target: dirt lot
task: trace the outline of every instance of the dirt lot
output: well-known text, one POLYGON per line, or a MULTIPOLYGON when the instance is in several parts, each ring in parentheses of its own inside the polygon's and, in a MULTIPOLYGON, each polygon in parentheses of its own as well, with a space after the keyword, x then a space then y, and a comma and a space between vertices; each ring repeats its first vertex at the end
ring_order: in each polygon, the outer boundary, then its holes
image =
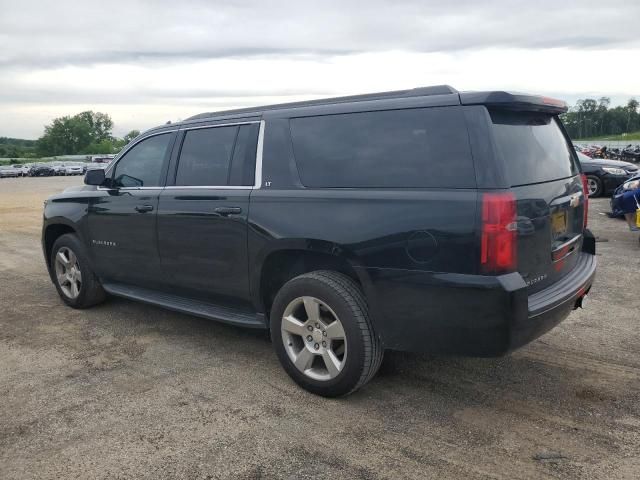
POLYGON ((626 231, 622 221, 605 217, 609 200, 601 199, 591 203, 590 225, 603 242, 598 243, 600 267, 586 310, 578 311, 552 332, 508 357, 497 359, 471 359, 389 354, 378 376, 365 388, 347 399, 327 400, 307 394, 292 383, 280 367, 266 336, 115 298, 89 311, 75 311, 63 306, 47 276, 39 244, 42 202, 48 195, 82 181, 79 177, 0 179, 0 457, 0 479, 29 478, 367 478, 638 478, 640 470, 640 249, 637 235, 626 231))

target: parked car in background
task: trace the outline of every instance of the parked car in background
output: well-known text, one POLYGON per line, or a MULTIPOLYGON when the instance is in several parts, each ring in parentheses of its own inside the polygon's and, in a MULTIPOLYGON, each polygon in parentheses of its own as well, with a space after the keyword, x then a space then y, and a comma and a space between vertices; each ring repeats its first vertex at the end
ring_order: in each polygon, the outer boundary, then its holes
POLYGON ((113 160, 114 156, 112 155, 105 155, 101 156, 96 156, 92 157, 91 162, 94 163, 99 163, 108 164, 113 160))
POLYGON ((29 171, 29 167, 25 164, 15 164, 11 166, 13 167, 11 168, 17 169, 20 173, 19 177, 20 176, 28 176, 29 171))
POLYGON ((610 194, 620 185, 638 173, 638 166, 628 162, 596 158, 592 158, 576 151, 582 168, 582 172, 586 175, 589 195, 591 197, 596 197, 610 194))
POLYGON ((64 175, 81 175, 84 173, 84 169, 82 165, 77 163, 65 163, 64 166, 64 175))
MULTIPOLYGON (((611 211, 612 216, 617 217, 623 216, 622 199, 623 195, 627 192, 636 190, 640 192, 640 179, 640 175, 638 175, 629 179, 615 189, 610 201, 611 211)), ((640 203, 640 193, 635 196, 640 203)))
POLYGON ((22 176, 22 171, 19 169, 17 169, 12 166, 0 166, 0 178, 8 178, 13 177, 13 178, 22 176))
POLYGON ((385 349, 485 356, 504 355, 550 330, 581 304, 591 287, 596 268, 595 239, 587 228, 587 192, 578 162, 558 115, 568 110, 565 103, 549 98, 499 92, 458 92, 447 85, 197 115, 185 121, 152 129, 133 140, 106 170, 89 170, 84 183, 46 200, 41 244, 50 276, 63 302, 74 308, 87 308, 103 301, 107 293, 245 327, 270 329, 275 352, 292 380, 313 393, 332 397, 351 393, 369 381, 378 370, 385 349))
POLYGON ((63 162, 56 161, 49 163, 49 164, 53 169, 55 173, 53 174, 58 175, 64 175, 65 173, 65 165, 63 162))
POLYGON ((55 175, 55 169, 50 164, 44 163, 37 163, 32 166, 28 174, 33 177, 50 176, 55 175))
POLYGON ((104 169, 108 168, 109 164, 107 163, 87 163, 89 164, 85 164, 85 173, 88 171, 100 169, 104 169))

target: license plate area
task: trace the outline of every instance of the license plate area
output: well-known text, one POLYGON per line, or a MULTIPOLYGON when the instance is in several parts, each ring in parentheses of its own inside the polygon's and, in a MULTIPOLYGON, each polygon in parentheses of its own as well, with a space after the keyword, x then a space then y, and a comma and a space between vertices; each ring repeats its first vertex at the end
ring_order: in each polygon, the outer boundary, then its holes
POLYGON ((567 211, 560 211, 552 214, 551 217, 551 229, 554 237, 564 235, 567 231, 567 211))

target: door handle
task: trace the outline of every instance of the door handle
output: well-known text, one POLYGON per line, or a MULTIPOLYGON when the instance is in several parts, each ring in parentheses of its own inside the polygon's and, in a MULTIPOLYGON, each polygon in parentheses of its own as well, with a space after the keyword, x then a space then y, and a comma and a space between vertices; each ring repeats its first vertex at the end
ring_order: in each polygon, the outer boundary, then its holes
POLYGON ((225 215, 236 214, 240 214, 243 210, 239 207, 215 207, 214 212, 224 216, 225 215))
POLYGON ((140 213, 148 212, 153 211, 154 207, 151 205, 139 205, 135 207, 135 210, 140 213))

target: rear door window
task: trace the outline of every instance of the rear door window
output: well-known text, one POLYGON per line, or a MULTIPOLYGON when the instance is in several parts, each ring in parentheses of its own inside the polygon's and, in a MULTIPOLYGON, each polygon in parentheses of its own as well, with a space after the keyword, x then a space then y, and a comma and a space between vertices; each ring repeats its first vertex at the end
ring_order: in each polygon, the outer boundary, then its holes
POLYGON ((232 154, 238 130, 238 126, 202 128, 186 131, 181 150, 176 177, 175 186, 223 186, 228 185, 228 181, 232 154))
POLYGON ((505 168, 508 181, 514 186, 545 182, 570 177, 578 173, 573 151, 558 122, 557 117, 538 113, 501 111, 497 110, 490 112, 495 143, 497 151, 505 168))
POLYGON ((256 148, 259 125, 257 123, 238 126, 225 126, 186 130, 180 153, 176 175, 175 186, 251 186, 254 182, 256 148))
POLYGON ((369 112, 293 118, 290 123, 295 158, 303 186, 319 188, 341 187, 362 188, 442 187, 451 188, 475 188, 475 176, 466 127, 461 108, 439 107, 369 112))

